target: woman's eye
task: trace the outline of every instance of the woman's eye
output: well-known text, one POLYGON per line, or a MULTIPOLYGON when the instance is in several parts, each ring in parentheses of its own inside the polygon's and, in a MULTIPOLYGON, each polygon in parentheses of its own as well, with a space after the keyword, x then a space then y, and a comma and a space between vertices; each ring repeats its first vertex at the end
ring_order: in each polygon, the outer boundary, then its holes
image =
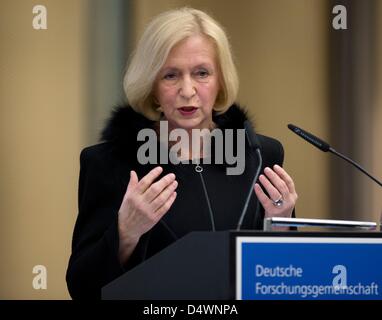
POLYGON ((174 80, 176 77, 177 76, 176 73, 169 73, 165 75, 164 78, 164 79, 169 80, 174 80))
POLYGON ((205 78, 209 76, 209 72, 206 70, 201 70, 197 71, 197 76, 201 78, 205 78))

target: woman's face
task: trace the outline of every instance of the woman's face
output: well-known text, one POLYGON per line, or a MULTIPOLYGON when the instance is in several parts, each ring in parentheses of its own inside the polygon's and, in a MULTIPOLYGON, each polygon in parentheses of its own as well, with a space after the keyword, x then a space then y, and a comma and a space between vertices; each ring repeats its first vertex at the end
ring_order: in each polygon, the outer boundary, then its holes
POLYGON ((219 89, 219 82, 218 67, 216 61, 216 55, 214 46, 211 40, 203 36, 196 35, 184 39, 172 48, 163 67, 159 72, 154 85, 154 95, 162 110, 166 119, 169 123, 169 129, 182 128, 187 130, 196 128, 200 129, 212 127, 212 112, 219 89))

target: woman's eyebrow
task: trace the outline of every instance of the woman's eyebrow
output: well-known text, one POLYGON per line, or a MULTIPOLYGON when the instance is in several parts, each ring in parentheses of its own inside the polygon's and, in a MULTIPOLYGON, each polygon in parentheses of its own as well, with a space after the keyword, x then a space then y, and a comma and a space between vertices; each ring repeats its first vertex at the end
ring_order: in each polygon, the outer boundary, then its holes
MULTIPOLYGON (((209 63, 201 63, 191 67, 193 68, 190 69, 204 68, 208 68, 210 69, 214 67, 209 63)), ((173 71, 177 71, 181 70, 181 68, 174 66, 167 66, 160 71, 162 72, 173 71)))
POLYGON ((168 66, 170 67, 166 67, 160 70, 159 73, 163 74, 164 73, 171 72, 175 72, 179 71, 179 68, 168 66))

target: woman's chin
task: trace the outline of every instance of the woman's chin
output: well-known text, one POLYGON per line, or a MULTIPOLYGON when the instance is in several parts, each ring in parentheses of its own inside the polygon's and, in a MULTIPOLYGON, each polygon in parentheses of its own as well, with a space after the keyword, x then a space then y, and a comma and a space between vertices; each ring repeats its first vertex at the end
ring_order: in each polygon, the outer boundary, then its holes
POLYGON ((196 119, 196 118, 194 119, 180 119, 174 123, 174 129, 179 128, 187 130, 196 129, 201 128, 201 123, 200 119, 196 119))

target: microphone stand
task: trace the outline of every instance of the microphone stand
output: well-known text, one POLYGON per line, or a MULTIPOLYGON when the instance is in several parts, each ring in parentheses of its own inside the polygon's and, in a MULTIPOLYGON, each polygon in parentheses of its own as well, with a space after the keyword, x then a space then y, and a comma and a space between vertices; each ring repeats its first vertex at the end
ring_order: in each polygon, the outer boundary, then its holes
POLYGON ((328 151, 343 159, 354 166, 358 169, 365 174, 380 186, 382 187, 382 183, 370 174, 362 167, 357 163, 351 159, 340 153, 331 147, 330 146, 328 151))
MULTIPOLYGON (((262 166, 262 158, 261 153, 259 148, 256 148, 256 152, 259 162, 256 173, 251 184, 251 190, 248 194, 246 200, 240 219, 237 226, 237 231, 241 229, 241 226, 243 222, 248 205, 252 195, 254 186, 260 174, 260 173, 262 166)), ((258 210, 256 210, 255 219, 256 220, 257 215, 258 211, 257 213, 258 210)), ((257 207, 257 209, 259 208, 259 204, 257 207)))

